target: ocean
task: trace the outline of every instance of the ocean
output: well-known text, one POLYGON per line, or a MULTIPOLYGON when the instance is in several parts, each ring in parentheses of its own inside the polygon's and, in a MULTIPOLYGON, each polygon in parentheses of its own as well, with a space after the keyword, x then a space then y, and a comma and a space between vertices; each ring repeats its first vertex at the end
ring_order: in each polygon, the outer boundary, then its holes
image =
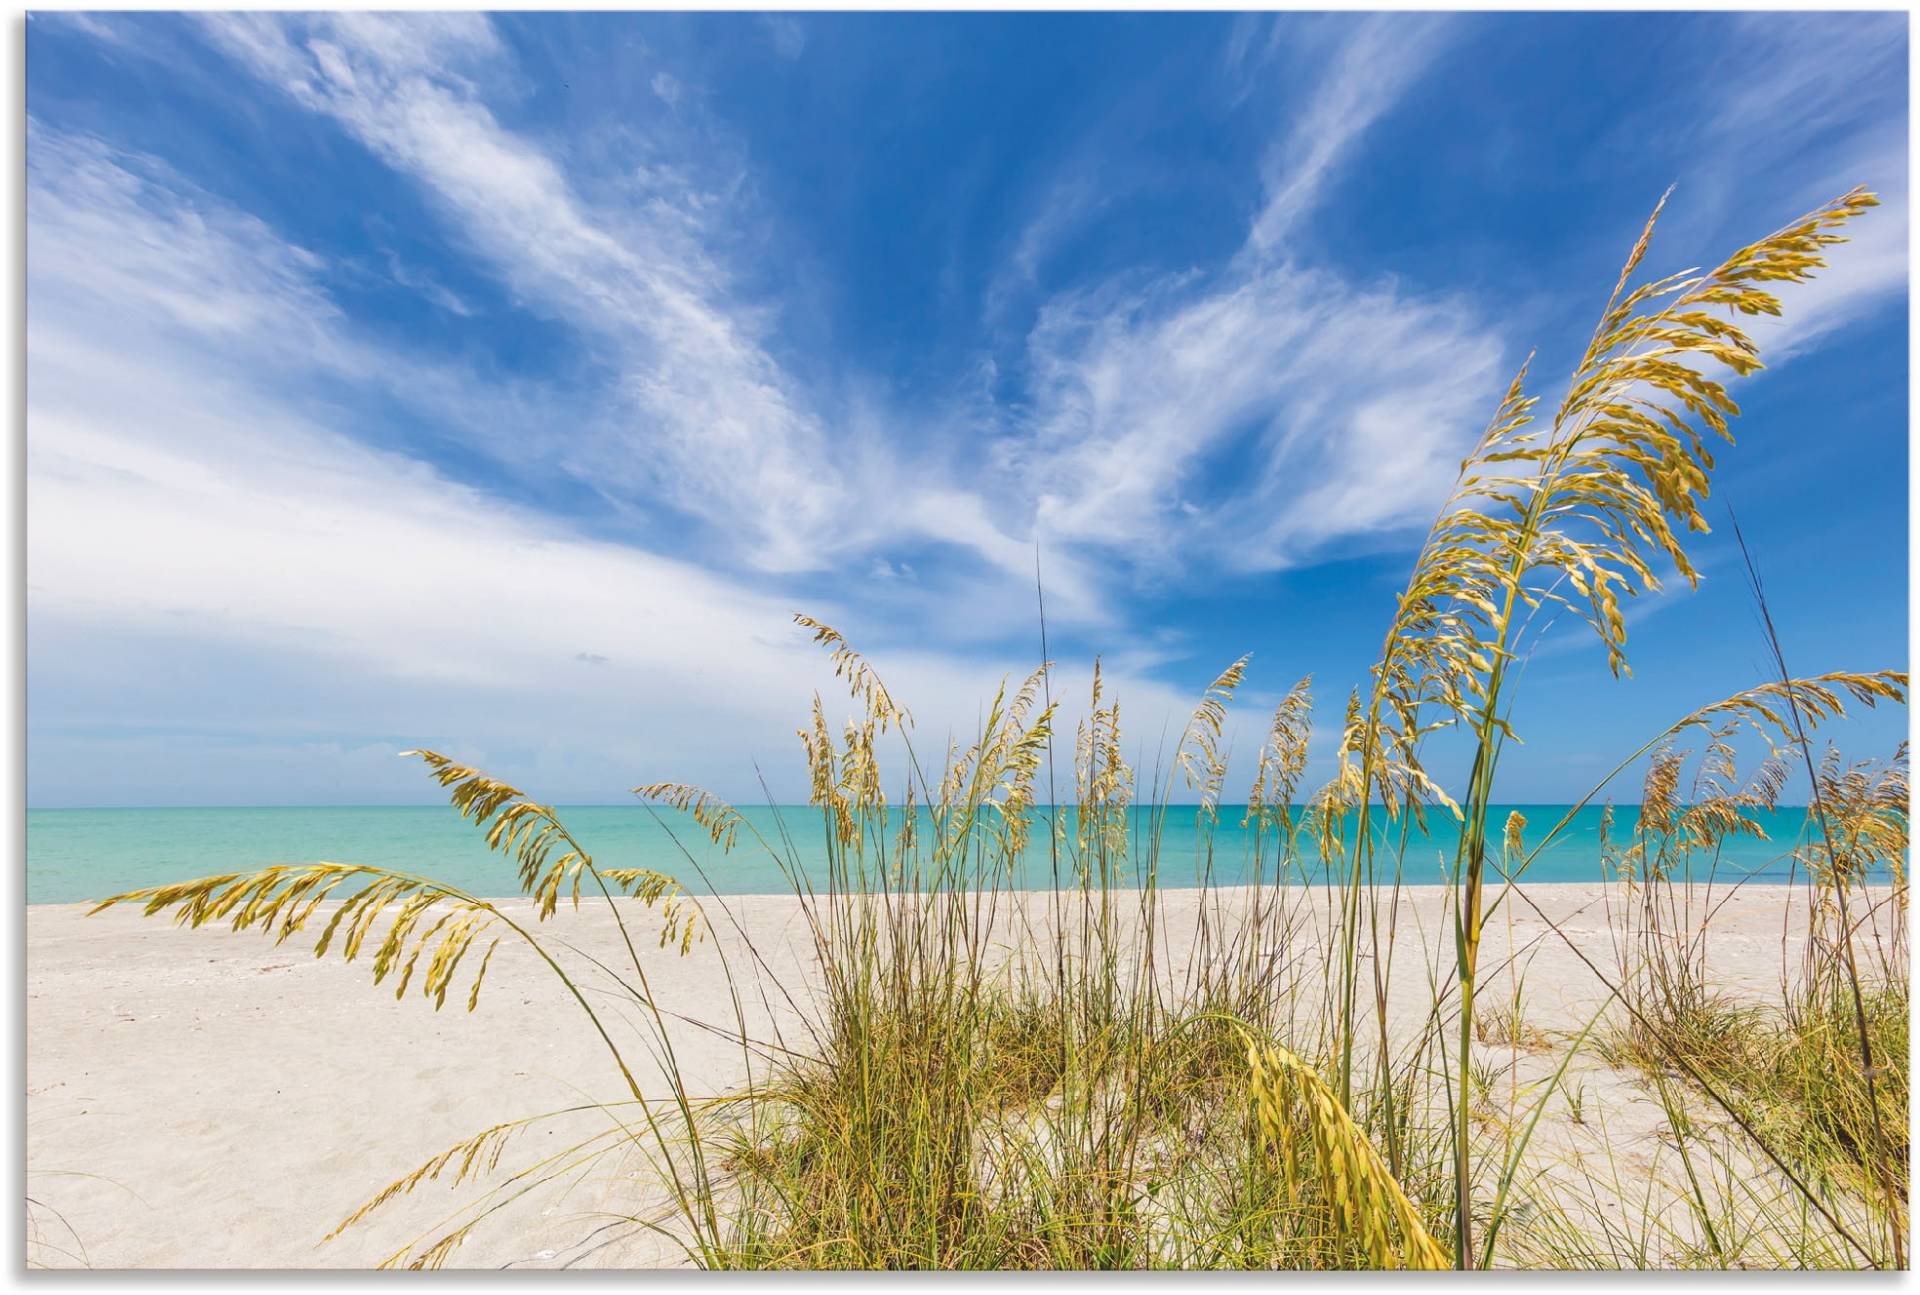
MULTIPOLYGON (((474 893, 495 897, 517 893, 513 866, 485 848, 481 833, 443 806, 405 807, 86 809, 30 809, 27 813, 27 903, 77 903, 151 885, 287 862, 331 861, 380 865, 433 877, 474 893)), ((561 807, 560 818, 603 867, 649 867, 675 876, 697 893, 784 893, 791 887, 774 860, 744 831, 734 852, 725 856, 687 816, 636 805, 561 807)), ((1804 808, 1783 808, 1761 818, 1768 839, 1739 838, 1725 843, 1716 868, 1721 878, 1788 879, 1791 852, 1808 826, 1804 808)), ((1532 882, 1601 881, 1599 805, 1584 807, 1525 875, 1532 882)), ((1165 809, 1159 856, 1160 885, 1174 887, 1197 885, 1210 866, 1192 806, 1165 809)), ((824 826, 820 812, 803 805, 746 809, 747 820, 770 842, 785 840, 808 869, 824 867, 824 826)), ((1444 882, 1458 837, 1450 816, 1432 814, 1425 833, 1414 831, 1405 852, 1404 879, 1409 884, 1444 882)), ((1240 827, 1244 807, 1224 806, 1212 835, 1211 880, 1220 885, 1248 880, 1252 871, 1252 833, 1240 827)), ((1489 836, 1497 842, 1510 810, 1519 809, 1529 822, 1523 838, 1530 848, 1570 808, 1565 805, 1501 805, 1489 812, 1489 836)), ((1037 822, 1021 869, 1021 885, 1045 889, 1054 875, 1045 826, 1037 822)), ((1624 842, 1636 819, 1633 808, 1616 808, 1612 839, 1624 842)), ((1151 810, 1135 809, 1131 829, 1137 843, 1151 834, 1151 810)), ((1265 866, 1271 869, 1273 849, 1269 835, 1265 866)), ((1393 850, 1380 854, 1390 869, 1393 850)), ((1134 861, 1147 853, 1135 845, 1134 861)))

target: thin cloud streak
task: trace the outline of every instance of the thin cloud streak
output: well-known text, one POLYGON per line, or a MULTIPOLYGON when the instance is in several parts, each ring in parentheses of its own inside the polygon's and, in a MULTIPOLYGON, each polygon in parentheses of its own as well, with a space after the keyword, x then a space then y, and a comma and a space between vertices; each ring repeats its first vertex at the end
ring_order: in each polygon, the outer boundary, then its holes
POLYGON ((242 64, 306 107, 334 118, 387 163, 421 181, 504 278, 558 321, 591 328, 623 367, 618 386, 634 412, 632 429, 606 443, 576 449, 575 471, 656 491, 723 530, 744 536, 748 561, 771 572, 821 566, 820 535, 845 504, 820 421, 759 341, 750 313, 728 303, 726 276, 702 246, 699 214, 660 192, 615 222, 589 210, 553 159, 501 127, 475 83, 506 55, 484 15, 400 19, 356 13, 300 22, 261 15, 208 15, 208 29, 242 64))
POLYGON ((1277 252, 1303 219, 1319 208, 1328 185, 1357 143, 1436 56, 1444 40, 1446 18, 1397 13, 1372 15, 1360 21, 1333 52, 1311 100, 1295 124, 1275 143, 1266 165, 1267 199, 1249 235, 1249 248, 1268 255, 1277 252))

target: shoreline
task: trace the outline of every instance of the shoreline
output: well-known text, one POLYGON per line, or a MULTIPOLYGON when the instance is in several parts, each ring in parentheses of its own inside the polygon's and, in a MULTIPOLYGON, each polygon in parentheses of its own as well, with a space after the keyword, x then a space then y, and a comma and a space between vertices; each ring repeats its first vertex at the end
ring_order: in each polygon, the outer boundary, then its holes
MULTIPOLYGON (((1811 875, 1804 867, 1793 874, 1741 873, 1725 867, 1711 876, 1691 880, 1693 888, 1723 893, 1735 890, 1774 890, 1798 894, 1814 883, 1811 875)), ((1233 896, 1253 892, 1255 884, 1234 879, 1204 885, 1160 882, 1156 892, 1170 896, 1210 894, 1233 896)), ((1624 885, 1617 876, 1586 880, 1516 880, 1513 885, 1528 891, 1615 890, 1624 885)), ((702 903, 796 898, 793 889, 725 891, 689 889, 688 894, 702 903)), ((1405 895, 1452 891, 1453 882, 1426 880, 1396 882, 1386 881, 1361 882, 1361 890, 1385 894, 1397 889, 1405 895)), ((1081 894, 1080 886, 1020 887, 978 887, 975 893, 1021 900, 1059 894, 1081 894)), ((27 901, 22 907, 33 912, 68 910, 83 913, 96 907, 108 896, 90 899, 27 901)), ((1284 883, 1284 888, 1296 892, 1345 891, 1347 881, 1295 880, 1284 883)), ((525 891, 502 894, 462 891, 473 898, 501 906, 528 900, 525 891)), ((1892 892, 1895 884, 1879 876, 1854 883, 1849 893, 1892 892)), ((1113 893, 1138 894, 1143 888, 1117 876, 1107 886, 1113 893)), ((185 873, 151 885, 168 885, 223 873, 185 873)), ((1485 886, 1490 895, 1505 887, 1505 879, 1490 869, 1485 886)), ((1266 879, 1258 888, 1269 893, 1282 887, 1282 883, 1266 879)), ((868 890, 857 894, 901 896, 901 891, 868 890)), ((584 891, 580 901, 584 909, 589 899, 584 891)), ((1690 883, 1676 879, 1675 884, 1683 889, 1690 883)), ((823 901, 828 894, 824 889, 815 893, 823 901)))

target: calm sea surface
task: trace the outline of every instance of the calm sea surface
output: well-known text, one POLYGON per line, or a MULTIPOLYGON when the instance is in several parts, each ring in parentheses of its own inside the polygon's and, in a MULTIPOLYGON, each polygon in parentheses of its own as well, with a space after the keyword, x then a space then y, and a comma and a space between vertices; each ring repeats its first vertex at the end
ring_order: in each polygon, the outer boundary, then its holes
MULTIPOLYGON (((487 852, 481 834, 445 807, 124 809, 43 809, 27 811, 27 899, 30 904, 88 901, 131 889, 281 862, 331 861, 380 865, 431 876, 481 895, 515 894, 514 869, 503 857, 487 852)), ((603 867, 650 867, 681 878, 695 892, 780 893, 791 888, 773 860, 744 832, 734 853, 723 856, 688 819, 635 805, 563 807, 560 817, 603 867)), ((1720 876, 1786 879, 1789 853, 1806 830, 1805 810, 1778 809, 1763 820, 1769 840, 1736 839, 1723 847, 1720 876)), ((1526 874, 1530 881, 1592 882, 1601 879, 1598 805, 1582 809, 1526 874)), ((1208 865, 1191 806, 1165 810, 1158 869, 1163 886, 1194 886, 1208 865)), ((746 810, 747 819, 778 848, 783 838, 808 870, 824 867, 823 821, 818 811, 802 806, 746 810)), ((1410 883, 1442 882, 1458 836, 1450 818, 1433 814, 1426 835, 1415 831, 1405 851, 1405 880, 1410 883)), ((1253 868, 1252 834, 1239 827, 1242 809, 1225 807, 1212 837, 1211 877, 1223 885, 1249 879, 1253 868)), ((1496 840, 1511 808, 1527 817, 1529 848, 1567 811, 1564 805, 1494 806, 1489 833, 1496 840)), ((1021 877, 1022 885, 1045 888, 1053 876, 1045 827, 1037 823, 1021 877)), ((1151 811, 1135 810, 1133 860, 1145 859, 1151 811)), ((1614 841, 1625 841, 1635 818, 1632 808, 1615 810, 1614 841)), ((1270 836, 1264 853, 1270 876, 1273 848, 1270 836)), ((1391 868, 1392 848, 1381 856, 1391 868)))

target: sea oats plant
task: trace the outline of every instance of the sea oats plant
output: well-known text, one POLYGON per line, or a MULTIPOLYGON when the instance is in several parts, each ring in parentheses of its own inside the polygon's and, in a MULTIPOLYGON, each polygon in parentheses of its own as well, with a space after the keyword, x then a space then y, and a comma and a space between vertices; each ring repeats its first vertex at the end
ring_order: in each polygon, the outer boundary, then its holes
MULTIPOLYGON (((1353 967, 1362 886, 1373 877, 1372 840, 1364 825, 1374 796, 1390 814, 1437 800, 1464 821, 1455 868, 1461 890, 1456 919, 1460 1092, 1467 1087, 1487 868, 1486 818, 1501 749, 1511 734, 1502 708, 1503 688, 1539 610, 1564 607, 1592 627, 1616 675, 1625 669, 1626 624, 1619 601, 1660 585, 1652 562, 1664 558, 1691 584, 1699 580, 1675 529, 1707 530, 1699 505, 1714 461, 1705 434, 1731 439, 1728 419, 1739 412, 1715 371, 1746 375, 1760 368, 1757 348, 1734 319, 1781 314, 1771 284, 1803 282, 1825 264, 1820 253, 1842 238, 1834 230, 1876 202, 1857 189, 1699 274, 1690 271, 1634 285, 1665 198, 1637 240, 1550 424, 1536 425, 1524 367, 1514 379, 1426 540, 1377 664, 1349 784, 1363 826, 1354 835, 1345 929, 1348 967, 1353 967), (1430 734, 1458 724, 1473 741, 1472 767, 1462 809, 1424 773, 1418 751, 1430 734)), ((1456 1113, 1456 1245, 1459 1264, 1471 1265, 1473 1246, 1466 1102, 1456 1113)), ((1350 974, 1345 982, 1340 1091, 1351 1093, 1356 989, 1350 974)))
MULTIPOLYGON (((1781 313, 1773 285, 1806 281, 1873 197, 1857 189, 1706 270, 1639 281, 1660 209, 1646 224, 1549 419, 1520 372, 1499 402, 1422 544, 1368 680, 1348 697, 1329 782, 1305 790, 1312 682, 1294 684, 1271 716, 1244 812, 1248 883, 1227 896, 1213 874, 1232 703, 1251 667, 1236 660, 1205 689, 1173 749, 1141 778, 1099 667, 1071 745, 1071 802, 1057 807, 1052 663, 996 692, 970 742, 922 753, 912 714, 839 631, 804 616, 796 621, 825 650, 855 712, 836 725, 818 694, 798 735, 823 833, 817 858, 700 787, 661 781, 634 789, 656 812, 686 816, 714 851, 761 851, 790 883, 813 985, 790 992, 719 896, 700 900, 665 870, 601 867, 548 806, 442 755, 417 753, 535 901, 533 921, 425 877, 348 863, 275 867, 112 897, 196 927, 214 921, 287 939, 317 927, 316 954, 373 952, 374 980, 475 1007, 497 942, 525 943, 568 993, 622 1078, 610 1128, 513 1170, 498 1191, 392 1255, 391 1263, 439 1266, 498 1205, 610 1155, 641 1150, 667 1187, 665 1212, 635 1219, 712 1267, 1486 1267, 1498 1262, 1902 1265, 1904 1235, 1906 782, 1904 751, 1884 769, 1812 760, 1809 735, 1854 707, 1906 701, 1904 672, 1780 675, 1698 709, 1650 737, 1557 822, 1488 822, 1520 664, 1560 613, 1591 628, 1616 676, 1627 672, 1625 600, 1697 572, 1682 537, 1703 531, 1714 451, 1738 411, 1724 383, 1761 363, 1741 320, 1781 313), (1786 988, 1784 1012, 1736 1049, 1705 1046, 1717 1013, 1696 880, 1709 908, 1721 844, 1759 831, 1798 760, 1820 825, 1797 848, 1813 895, 1804 972, 1786 988), (1602 1176, 1554 1180, 1528 1158, 1550 1106, 1589 1132, 1605 1118, 1564 1081, 1591 1035, 1655 1084, 1674 1150, 1635 1224, 1601 1219, 1602 1176), (1648 760, 1640 816, 1625 844, 1603 850, 1618 879, 1613 966, 1554 923, 1524 886, 1526 872, 1615 777, 1648 760), (650 907, 655 945, 720 962, 745 1079, 721 1098, 697 1098, 675 1048, 683 1024, 650 984, 633 901, 650 907), (1527 906, 1608 995, 1572 1036, 1548 1038, 1522 1016, 1522 950, 1489 961, 1485 936, 1502 905, 1527 906), (1413 829, 1433 814, 1458 822, 1443 943, 1404 926, 1399 882, 1413 829), (609 908, 622 946, 607 960, 556 947, 544 924, 585 901, 609 908), (778 990, 801 1018, 803 1039, 759 1037, 742 1002, 778 990), (1429 772, 1429 745, 1449 740, 1471 756, 1462 788, 1429 772), (1162 843, 1170 830, 1195 834, 1197 873, 1164 876, 1162 843), (1747 780, 1734 767, 1737 735, 1759 736, 1771 754, 1747 780), (1425 979, 1424 1008, 1396 1021, 1388 986, 1425 979), (1049 891, 1022 894, 1033 859, 1045 860, 1049 891), (636 1045, 658 1063, 658 1086, 628 1064, 636 1045), (1804 1136, 1782 1123, 1793 1102, 1813 1111, 1804 1136), (1858 911, 1869 881, 1891 880, 1890 896, 1858 911), (1197 901, 1176 924, 1168 900, 1177 886, 1197 901), (1503 975, 1511 991, 1492 1012, 1479 999, 1503 975), (1551 1068, 1522 1081, 1521 1063, 1538 1053, 1551 1068), (1690 780, 1683 742, 1705 747, 1690 780)), ((355 1226, 425 1186, 489 1175, 541 1116, 488 1128, 400 1176, 340 1225, 355 1226)))

